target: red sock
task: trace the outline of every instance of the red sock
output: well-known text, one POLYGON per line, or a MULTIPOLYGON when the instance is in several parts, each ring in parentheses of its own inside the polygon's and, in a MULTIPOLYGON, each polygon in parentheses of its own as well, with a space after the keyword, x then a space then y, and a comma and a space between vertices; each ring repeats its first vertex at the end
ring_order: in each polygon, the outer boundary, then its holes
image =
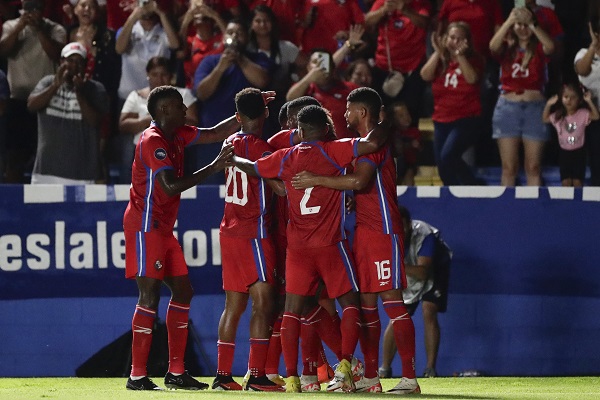
POLYGON ((298 362, 298 350, 300 331, 301 329, 300 316, 296 314, 288 312, 285 312, 283 316, 281 331, 281 337, 282 347, 287 376, 298 376, 297 366, 298 362))
POLYGON ((319 356, 319 348, 320 340, 316 330, 313 324, 303 318, 302 320, 301 333, 301 345, 303 369, 302 375, 317 375, 317 367, 319 356))
POLYGON ((132 347, 132 365, 131 376, 138 377, 146 376, 147 374, 146 368, 152 340, 152 331, 157 311, 137 305, 132 320, 132 330, 133 334, 132 347))
POLYGON ((330 316, 328 312, 322 306, 318 306, 310 312, 306 318, 310 323, 314 325, 320 338, 334 353, 339 360, 341 360, 342 352, 342 336, 340 332, 340 326, 336 323, 339 319, 335 313, 335 317, 330 316))
POLYGON ((328 361, 321 341, 319 339, 317 349, 318 347, 318 354, 319 356, 317 360, 317 367, 320 367, 324 365, 329 362, 328 361))
POLYGON ((377 306, 373 307, 361 307, 362 315, 362 323, 360 337, 360 344, 364 357, 364 374, 365 378, 375 378, 378 374, 378 366, 379 346, 381 331, 381 324, 377 306))
POLYGON ((166 324, 168 336, 169 358, 169 372, 177 374, 182 374, 185 372, 184 359, 188 336, 189 304, 183 304, 170 301, 168 307, 166 317, 166 324))
POLYGON ((255 377, 264 376, 265 374, 265 365, 268 351, 269 343, 269 339, 254 338, 250 338, 250 349, 248 366, 250 370, 251 375, 255 377))
POLYGON ((265 374, 278 374, 279 370, 279 366, 280 358, 282 350, 281 345, 280 329, 281 329, 282 318, 277 318, 273 326, 272 334, 269 342, 269 346, 267 356, 265 367, 265 374))
POLYGON ((413 322, 403 302, 404 301, 384 301, 383 305, 386 312, 393 324, 394 335, 399 354, 401 358, 402 368, 402 375, 407 378, 416 378, 415 367, 415 331, 413 322))
POLYGON ((235 343, 223 342, 219 340, 217 343, 218 357, 217 374, 222 375, 231 376, 231 373, 234 355, 235 349, 235 343))
POLYGON ((351 361, 358 342, 361 327, 360 318, 360 312, 357 306, 352 305, 343 308, 340 329, 342 333, 342 357, 347 360, 351 361))

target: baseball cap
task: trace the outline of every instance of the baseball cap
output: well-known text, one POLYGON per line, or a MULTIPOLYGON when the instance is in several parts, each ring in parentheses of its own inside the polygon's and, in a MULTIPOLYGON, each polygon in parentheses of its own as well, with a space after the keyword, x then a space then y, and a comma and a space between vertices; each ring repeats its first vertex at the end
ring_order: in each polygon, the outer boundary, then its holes
POLYGON ((66 58, 74 54, 78 54, 84 58, 84 60, 87 56, 87 52, 84 46, 78 42, 72 42, 63 47, 63 48, 61 52, 61 58, 66 58))

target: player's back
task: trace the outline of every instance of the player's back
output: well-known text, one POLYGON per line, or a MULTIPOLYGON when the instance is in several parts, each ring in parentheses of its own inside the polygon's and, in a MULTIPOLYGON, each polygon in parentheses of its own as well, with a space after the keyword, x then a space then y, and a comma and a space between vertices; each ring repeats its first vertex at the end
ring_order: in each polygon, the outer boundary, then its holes
MULTIPOLYGON (((263 238, 267 236, 271 217, 270 213, 272 197, 272 191, 264 179, 250 176, 236 167, 228 167, 225 171, 226 180, 225 189, 225 204, 224 215, 220 228, 221 234, 240 237, 255 238, 263 238)), ((234 146, 234 153, 238 156, 254 161, 272 152, 272 148, 264 140, 252 134, 239 132, 226 139, 234 146)))

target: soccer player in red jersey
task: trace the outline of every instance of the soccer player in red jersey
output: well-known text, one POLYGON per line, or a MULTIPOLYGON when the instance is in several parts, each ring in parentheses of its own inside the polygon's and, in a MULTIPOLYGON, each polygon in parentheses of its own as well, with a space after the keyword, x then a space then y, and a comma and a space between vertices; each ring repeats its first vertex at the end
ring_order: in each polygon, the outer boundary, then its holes
POLYGON ((341 323, 342 339, 342 357, 328 390, 354 391, 354 384, 351 372, 351 361, 358 339, 360 328, 360 315, 356 279, 352 255, 348 248, 344 227, 345 203, 344 192, 321 187, 296 190, 291 185, 291 179, 298 172, 308 170, 317 174, 338 176, 344 174, 346 166, 356 157, 376 151, 386 142, 388 131, 380 125, 364 138, 357 138, 327 142, 323 142, 329 128, 327 112, 322 108, 317 106, 307 106, 298 113, 298 134, 302 142, 294 147, 281 150, 253 162, 234 156, 233 161, 237 167, 250 174, 284 180, 289 201, 289 222, 287 232, 288 243, 286 265, 286 302, 282 325, 282 344, 287 373, 286 392, 300 392, 300 381, 297 370, 300 319, 307 297, 315 294, 319 280, 323 280, 330 296, 338 299, 343 310, 341 323))
MULTIPOLYGON (((395 164, 388 145, 377 152, 358 157, 353 174, 334 176, 314 173, 314 170, 301 172, 292 179, 292 186, 298 190, 316 190, 320 187, 342 190, 355 190, 356 226, 353 249, 358 269, 363 325, 360 341, 365 359, 364 378, 355 384, 357 391, 382 392, 378 374, 379 343, 381 328, 377 304, 378 296, 382 298, 384 309, 393 322, 395 337, 402 360, 403 376, 399 384, 389 392, 399 394, 421 393, 416 378, 414 365, 415 351, 415 336, 413 322, 403 302, 402 289, 406 287, 406 279, 403 262, 403 229, 401 216, 397 205, 395 164)), ((349 129, 356 131, 365 138, 377 126, 382 102, 380 97, 373 89, 362 87, 350 93, 345 117, 349 129)))
MULTIPOLYGON (((225 201, 224 215, 220 227, 220 240, 222 259, 223 288, 226 294, 225 307, 219 323, 218 358, 217 375, 212 386, 216 390, 242 390, 241 386, 231 377, 236 335, 239 321, 246 308, 250 296, 252 300, 252 312, 250 320, 250 350, 249 363, 250 376, 245 389, 257 391, 284 391, 281 386, 269 380, 265 374, 265 366, 274 311, 276 252, 270 231, 272 190, 267 180, 247 174, 234 166, 226 168, 225 201)), ((227 138, 226 142, 233 144, 235 154, 251 160, 256 160, 272 152, 271 146, 261 138, 264 124, 269 112, 265 105, 259 89, 246 88, 236 94, 236 117, 241 124, 241 130, 227 138)), ((279 180, 281 194, 286 193, 279 180)))
POLYGON ((147 376, 146 367, 152 339, 152 331, 159 301, 160 286, 163 282, 172 292, 166 318, 169 343, 169 370, 165 377, 165 385, 170 388, 193 389, 206 389, 209 385, 197 381, 184 370, 184 356, 188 333, 188 313, 193 292, 182 250, 173 232, 182 192, 198 184, 212 173, 222 170, 232 154, 232 146, 225 146, 212 163, 188 176, 183 176, 183 159, 185 146, 197 143, 208 143, 222 140, 235 131, 238 124, 233 116, 212 128, 199 128, 185 125, 186 107, 177 89, 171 86, 160 86, 152 90, 148 98, 148 110, 154 122, 142 135, 136 147, 129 201, 123 220, 126 250, 126 278, 135 279, 139 290, 139 297, 132 322, 133 339, 132 346, 132 371, 126 387, 133 390, 160 390, 147 376))

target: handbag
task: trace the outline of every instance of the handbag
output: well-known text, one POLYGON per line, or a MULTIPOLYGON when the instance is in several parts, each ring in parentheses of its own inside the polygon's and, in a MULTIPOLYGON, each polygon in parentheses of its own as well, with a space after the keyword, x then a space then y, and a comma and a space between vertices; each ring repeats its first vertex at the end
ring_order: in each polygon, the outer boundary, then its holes
POLYGON ((385 37, 386 49, 388 65, 389 72, 382 85, 382 89, 383 93, 392 98, 395 98, 401 91, 403 87, 405 80, 404 75, 400 72, 392 69, 391 56, 389 43, 388 36, 388 27, 386 22, 385 29, 385 37))

